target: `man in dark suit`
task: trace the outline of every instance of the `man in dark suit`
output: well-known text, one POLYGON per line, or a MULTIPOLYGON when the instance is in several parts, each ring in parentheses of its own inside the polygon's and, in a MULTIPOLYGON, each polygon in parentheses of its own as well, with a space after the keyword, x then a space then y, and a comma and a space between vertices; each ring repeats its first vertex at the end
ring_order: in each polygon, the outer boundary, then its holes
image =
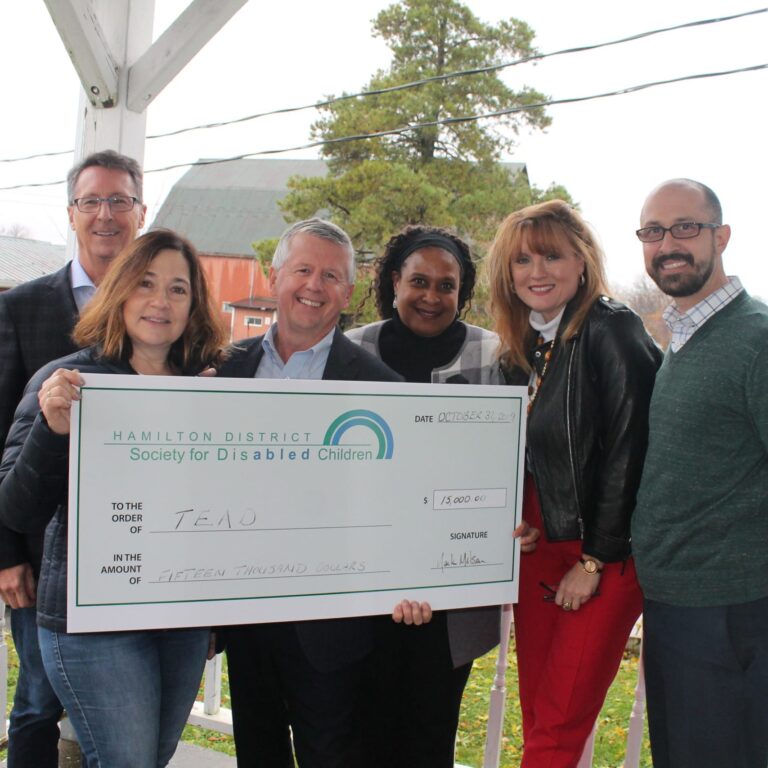
MULTIPOLYGON (((90 298, 118 252, 135 238, 144 221, 146 207, 142 202, 142 172, 135 160, 111 151, 91 154, 71 169, 67 177, 68 215, 78 243, 78 256, 57 272, 26 283, 0 295, 0 447, 4 444, 16 407, 28 380, 42 365, 77 350, 70 337, 79 312, 90 298)), ((58 723, 61 707, 45 676, 38 646, 35 613, 36 584, 43 547, 43 535, 21 535, 0 526, 0 598, 11 607, 11 628, 19 660, 19 676, 9 729, 8 768, 55 768, 58 763, 58 723)))
MULTIPOLYGON (((297 759, 301 768, 354 768, 362 765, 360 721, 363 662, 374 646, 374 617, 237 626, 226 631, 234 730, 239 766, 293 766, 285 720, 290 722, 297 759)), ((295 224, 284 233, 276 249, 268 280, 278 305, 278 320, 263 337, 249 339, 219 371, 219 376, 345 380, 397 381, 402 379, 374 357, 346 339, 337 326, 341 311, 349 304, 354 282, 354 254, 351 242, 344 231, 326 221, 313 219, 295 224)))

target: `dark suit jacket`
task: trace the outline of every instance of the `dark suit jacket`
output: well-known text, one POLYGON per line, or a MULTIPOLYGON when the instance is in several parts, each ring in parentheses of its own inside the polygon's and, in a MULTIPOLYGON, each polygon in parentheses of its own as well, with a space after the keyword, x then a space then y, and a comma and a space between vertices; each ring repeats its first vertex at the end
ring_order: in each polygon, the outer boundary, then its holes
MULTIPOLYGON (((375 637, 375 617, 307 621, 295 623, 299 640, 306 655, 314 667, 322 671, 331 671, 362 658, 372 650, 375 637)), ((404 380, 379 360, 349 340, 337 329, 335 333, 323 376, 323 380, 400 381, 404 380)), ((262 336, 238 343, 234 353, 219 369, 218 376, 243 378, 254 377, 263 354, 262 336)))
MULTIPOLYGON (((77 349, 70 337, 77 318, 77 310, 71 286, 70 264, 55 273, 30 281, 0 295, 0 446, 4 445, 15 411, 27 382, 38 369, 52 360, 70 354, 77 349)), ((42 549, 42 534, 22 535, 0 526, 0 569, 30 562, 38 574, 42 549)))

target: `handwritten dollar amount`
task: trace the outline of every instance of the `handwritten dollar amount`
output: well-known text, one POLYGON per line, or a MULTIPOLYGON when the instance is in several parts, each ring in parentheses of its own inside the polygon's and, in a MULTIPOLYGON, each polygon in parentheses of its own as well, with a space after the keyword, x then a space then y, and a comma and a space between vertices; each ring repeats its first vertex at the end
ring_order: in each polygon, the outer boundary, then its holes
MULTIPOLYGON (((455 509, 488 508, 505 507, 507 502, 507 488, 493 488, 491 489, 446 489, 433 491, 432 505, 435 510, 455 509)), ((424 503, 428 504, 428 497, 424 497, 424 503)))

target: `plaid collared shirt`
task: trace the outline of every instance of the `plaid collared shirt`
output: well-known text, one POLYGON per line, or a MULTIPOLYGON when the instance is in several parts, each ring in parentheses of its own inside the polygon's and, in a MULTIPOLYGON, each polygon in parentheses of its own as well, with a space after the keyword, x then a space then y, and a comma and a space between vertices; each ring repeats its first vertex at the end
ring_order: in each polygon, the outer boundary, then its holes
POLYGON ((707 321, 737 297, 744 289, 738 277, 728 277, 728 283, 711 294, 686 312, 681 312, 673 303, 664 310, 663 317, 672 334, 670 344, 672 352, 678 352, 698 329, 707 321))

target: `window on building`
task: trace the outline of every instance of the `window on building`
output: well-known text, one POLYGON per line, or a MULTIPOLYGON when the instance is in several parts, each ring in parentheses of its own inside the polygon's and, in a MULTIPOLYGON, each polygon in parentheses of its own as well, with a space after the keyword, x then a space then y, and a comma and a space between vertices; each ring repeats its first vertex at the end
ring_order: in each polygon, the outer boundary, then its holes
POLYGON ((233 312, 233 308, 230 302, 223 302, 222 305, 222 312, 228 313, 232 313, 233 312))
POLYGON ((244 321, 244 326, 263 326, 263 318, 256 316, 245 316, 244 321))

